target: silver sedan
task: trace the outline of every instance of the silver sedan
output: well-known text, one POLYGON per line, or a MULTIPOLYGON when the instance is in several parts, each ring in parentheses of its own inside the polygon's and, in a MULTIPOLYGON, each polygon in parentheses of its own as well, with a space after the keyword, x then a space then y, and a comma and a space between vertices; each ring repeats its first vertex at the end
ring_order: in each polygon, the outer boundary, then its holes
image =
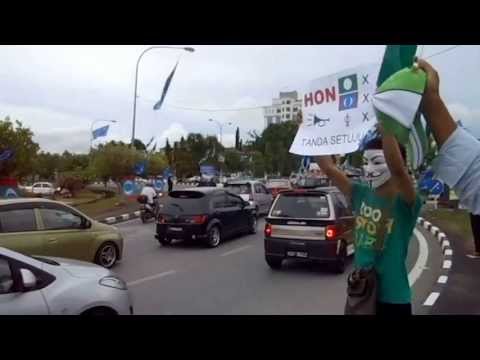
POLYGON ((61 315, 126 315, 133 314, 132 301, 125 282, 109 270, 94 264, 75 260, 49 257, 31 257, 0 247, 0 315, 46 315, 50 314, 61 315))

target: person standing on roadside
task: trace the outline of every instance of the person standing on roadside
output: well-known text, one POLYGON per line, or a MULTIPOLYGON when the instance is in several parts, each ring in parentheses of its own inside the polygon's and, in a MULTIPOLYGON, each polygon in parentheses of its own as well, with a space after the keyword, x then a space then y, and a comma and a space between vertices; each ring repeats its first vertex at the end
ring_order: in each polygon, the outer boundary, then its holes
POLYGON ((173 189, 173 183, 172 178, 173 177, 169 176, 167 181, 168 185, 168 193, 171 193, 173 189))
POLYGON ((471 214, 471 226, 475 241, 475 251, 467 256, 471 258, 480 258, 480 180, 480 142, 454 121, 440 95, 440 81, 438 73, 429 63, 424 60, 416 58, 415 60, 419 68, 427 73, 427 85, 423 97, 420 109, 431 129, 440 152, 432 165, 432 169, 435 176, 444 182, 455 191, 459 198, 461 206, 467 208, 471 214))

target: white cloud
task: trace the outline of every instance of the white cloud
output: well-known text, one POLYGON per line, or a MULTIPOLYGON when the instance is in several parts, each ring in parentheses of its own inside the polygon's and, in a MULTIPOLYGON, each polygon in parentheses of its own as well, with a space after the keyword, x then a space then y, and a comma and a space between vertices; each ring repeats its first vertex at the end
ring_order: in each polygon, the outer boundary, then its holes
POLYGON ((223 146, 228 147, 234 147, 235 145, 235 134, 223 134, 223 146))
POLYGON ((457 103, 446 104, 448 109, 455 121, 461 120, 465 127, 469 129, 475 137, 480 137, 480 122, 479 124, 480 116, 480 109, 476 108, 471 108, 462 103, 457 102, 457 103))
POLYGON ((180 140, 182 136, 187 137, 188 136, 188 132, 181 123, 172 123, 167 129, 163 131, 159 138, 159 142, 158 144, 162 147, 165 145, 167 138, 172 146, 175 141, 176 141, 180 140))

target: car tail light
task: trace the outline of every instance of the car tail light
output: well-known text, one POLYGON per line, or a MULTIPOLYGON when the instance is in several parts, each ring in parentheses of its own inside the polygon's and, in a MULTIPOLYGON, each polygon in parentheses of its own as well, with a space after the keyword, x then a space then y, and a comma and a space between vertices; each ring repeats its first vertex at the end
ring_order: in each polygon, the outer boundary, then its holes
POLYGON ((207 215, 200 215, 196 216, 193 216, 192 219, 192 223, 197 224, 204 224, 207 220, 207 215))
POLYGON ((325 231, 326 239, 328 240, 332 240, 336 238, 338 234, 338 229, 333 225, 328 225, 326 228, 326 233, 325 231))
POLYGON ((265 229, 264 231, 265 237, 271 237, 272 233, 272 225, 268 223, 265 224, 265 229))

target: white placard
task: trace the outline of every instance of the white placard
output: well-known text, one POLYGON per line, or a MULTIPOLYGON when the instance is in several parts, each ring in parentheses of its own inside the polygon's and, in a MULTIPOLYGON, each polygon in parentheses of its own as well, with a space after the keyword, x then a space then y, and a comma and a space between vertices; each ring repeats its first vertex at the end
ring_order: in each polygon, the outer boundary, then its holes
POLYGON ((302 108, 303 122, 299 129, 290 149, 291 153, 308 156, 319 155, 342 154, 357 151, 360 142, 365 135, 377 122, 372 105, 372 99, 376 89, 376 83, 380 68, 380 64, 369 64, 350 69, 312 81, 304 93, 302 100, 302 108))

